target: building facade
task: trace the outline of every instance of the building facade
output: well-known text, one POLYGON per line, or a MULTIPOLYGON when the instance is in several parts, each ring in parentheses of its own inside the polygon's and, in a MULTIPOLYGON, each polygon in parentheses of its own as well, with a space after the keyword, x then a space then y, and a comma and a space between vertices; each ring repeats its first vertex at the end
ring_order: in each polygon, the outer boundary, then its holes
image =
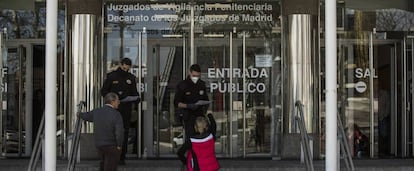
MULTIPOLYGON (((109 1, 89 0, 81 1, 61 1, 59 8, 58 29, 58 79, 57 88, 58 100, 55 104, 58 108, 58 156, 64 158, 68 153, 68 148, 75 118, 76 104, 82 100, 87 102, 87 110, 103 104, 99 93, 105 74, 117 68, 121 58, 126 57, 132 59, 131 72, 136 75, 142 102, 135 106, 130 124, 135 129, 131 129, 129 157, 171 158, 183 142, 182 127, 174 112, 173 100, 177 83, 186 77, 188 66, 194 63, 201 64, 202 78, 207 84, 209 98, 213 101, 207 112, 213 114, 217 121, 216 155, 223 158, 247 158, 251 157, 285 159, 300 157, 299 137, 295 114, 295 101, 301 101, 304 105, 304 117, 307 130, 312 136, 315 159, 324 157, 325 100, 324 93, 325 69, 324 18, 324 1, 290 0, 275 0, 253 1, 247 0, 229 1, 211 0, 197 1, 129 0, 109 1)), ((381 1, 368 1, 346 0, 337 2, 338 75, 338 110, 354 157, 370 158, 413 157, 414 153, 413 81, 414 67, 414 4, 411 0, 381 1)), ((44 111, 45 32, 46 14, 44 1, 26 1, 28 5, 18 6, 19 1, 11 4, 0 3, 0 17, 2 61, 2 85, 1 150, 5 156, 30 156, 34 139, 44 111)), ((84 124, 83 133, 92 133, 93 124, 84 124)))

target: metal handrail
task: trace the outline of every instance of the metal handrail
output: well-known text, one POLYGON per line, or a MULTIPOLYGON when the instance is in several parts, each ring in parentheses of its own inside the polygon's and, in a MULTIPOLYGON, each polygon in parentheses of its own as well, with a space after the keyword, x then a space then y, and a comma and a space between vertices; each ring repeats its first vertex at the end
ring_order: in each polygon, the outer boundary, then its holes
MULTIPOLYGON (((79 146, 80 135, 81 131, 81 121, 80 117, 77 117, 76 119, 72 142, 71 147, 68 164, 67 171, 73 171, 76 166, 76 158, 79 146)), ((84 101, 80 101, 80 103, 76 106, 78 107, 77 112, 77 114, 81 112, 83 106, 86 106, 86 104, 84 101)))
POLYGON ((302 101, 297 101, 295 104, 296 113, 295 118, 297 122, 300 131, 301 137, 301 141, 302 141, 301 145, 305 155, 304 158, 305 163, 307 171, 314 171, 313 160, 312 154, 310 148, 311 150, 309 143, 309 137, 306 128, 304 120, 303 111, 303 107, 304 105, 300 102, 302 101))
POLYGON ((43 114, 40 125, 39 126, 36 137, 35 142, 33 149, 33 153, 31 155, 30 160, 27 171, 32 171, 36 170, 37 164, 39 160, 41 149, 41 140, 44 134, 45 115, 44 111, 43 114))
POLYGON ((348 139, 345 133, 344 129, 339 113, 337 113, 337 118, 338 126, 340 137, 340 145, 342 153, 344 158, 346 169, 349 171, 353 171, 355 170, 353 162, 351 155, 350 148, 348 143, 348 139))

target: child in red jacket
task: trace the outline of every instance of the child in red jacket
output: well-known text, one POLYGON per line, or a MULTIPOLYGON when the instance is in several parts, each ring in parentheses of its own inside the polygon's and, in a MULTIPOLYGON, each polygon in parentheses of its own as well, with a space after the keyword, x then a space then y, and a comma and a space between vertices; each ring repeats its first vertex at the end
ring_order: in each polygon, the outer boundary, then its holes
POLYGON ((188 171, 217 171, 220 167, 215 154, 215 144, 216 124, 214 118, 211 113, 207 115, 209 122, 206 117, 198 117, 195 122, 195 126, 194 126, 196 134, 190 137, 191 147, 187 147, 187 158, 186 162, 188 171))

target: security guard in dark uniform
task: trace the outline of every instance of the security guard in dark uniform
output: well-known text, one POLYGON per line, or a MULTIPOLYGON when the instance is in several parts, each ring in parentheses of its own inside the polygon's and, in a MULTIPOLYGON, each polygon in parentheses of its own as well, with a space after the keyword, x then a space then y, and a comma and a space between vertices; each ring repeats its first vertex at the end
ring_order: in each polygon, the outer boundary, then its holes
MULTIPOLYGON (((207 105, 200 106, 196 104, 197 101, 202 100, 209 101, 206 90, 206 85, 204 81, 200 80, 201 72, 200 66, 197 64, 192 64, 189 69, 189 73, 188 77, 184 80, 178 83, 176 89, 176 93, 174 98, 174 102, 178 115, 182 115, 182 119, 184 123, 185 135, 185 142, 183 146, 188 145, 192 145, 188 141, 190 136, 195 134, 194 126, 195 121, 198 116, 204 116, 206 111, 207 105)), ((179 156, 184 156, 185 148, 181 147, 178 151, 179 156)))
POLYGON ((122 116, 124 128, 124 138, 121 157, 120 160, 120 164, 125 164, 125 156, 127 151, 128 137, 129 130, 130 126, 131 112, 133 103, 138 103, 140 99, 137 90, 136 77, 132 74, 128 72, 131 66, 132 61, 128 58, 123 58, 118 69, 108 74, 106 79, 101 89, 101 95, 104 96, 110 92, 116 93, 118 95, 121 102, 118 109, 122 116))

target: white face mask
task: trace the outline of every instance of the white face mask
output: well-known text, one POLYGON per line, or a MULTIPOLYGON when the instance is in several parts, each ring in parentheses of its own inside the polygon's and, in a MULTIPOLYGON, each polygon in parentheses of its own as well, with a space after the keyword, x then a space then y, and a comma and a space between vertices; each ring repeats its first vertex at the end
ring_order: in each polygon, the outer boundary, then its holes
POLYGON ((199 77, 191 77, 192 82, 195 84, 196 84, 199 79, 199 77))

